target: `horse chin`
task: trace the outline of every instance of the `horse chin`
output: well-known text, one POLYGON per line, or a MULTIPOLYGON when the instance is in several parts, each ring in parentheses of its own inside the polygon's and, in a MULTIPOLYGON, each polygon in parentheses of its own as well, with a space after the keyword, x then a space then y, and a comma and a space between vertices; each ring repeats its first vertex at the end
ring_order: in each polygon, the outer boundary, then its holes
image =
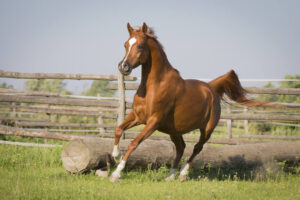
POLYGON ((130 75, 132 70, 125 72, 121 71, 122 74, 126 76, 130 75))

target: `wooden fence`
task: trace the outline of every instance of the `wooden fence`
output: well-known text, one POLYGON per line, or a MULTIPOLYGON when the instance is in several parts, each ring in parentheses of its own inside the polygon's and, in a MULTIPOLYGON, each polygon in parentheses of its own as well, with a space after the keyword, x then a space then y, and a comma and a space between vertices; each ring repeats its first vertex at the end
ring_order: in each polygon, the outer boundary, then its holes
MULTIPOLYGON (((6 89, 0 89, 0 119, 1 123, 0 132, 2 134, 42 137, 56 139, 62 139, 78 137, 82 137, 82 135, 76 135, 73 133, 98 133, 103 137, 114 137, 113 133, 115 128, 118 124, 122 123, 125 117, 130 111, 132 107, 132 102, 127 102, 125 96, 125 90, 136 90, 139 84, 133 81, 138 80, 134 77, 127 76, 123 77, 119 72, 118 76, 108 75, 61 74, 35 73, 28 73, 8 72, 0 70, 0 77, 7 78, 30 79, 64 79, 87 80, 106 80, 110 81, 109 88, 113 90, 118 90, 118 96, 109 98, 101 97, 94 97, 63 95, 41 92, 29 92, 6 89)), ((233 144, 254 143, 258 142, 251 140, 233 140, 232 138, 284 139, 299 140, 300 136, 274 136, 248 135, 248 121, 273 121, 300 122, 300 104, 284 104, 288 110, 296 109, 296 113, 288 114, 284 112, 268 114, 253 113, 249 113, 248 107, 235 109, 228 105, 222 114, 220 123, 226 124, 227 128, 226 138, 212 138, 209 142, 225 144, 233 144), (236 120, 244 120, 245 135, 232 135, 232 126, 234 126, 236 120)), ((271 94, 300 95, 300 89, 288 88, 265 88, 249 87, 245 89, 252 94, 271 94)), ((127 131, 126 138, 131 138, 137 135, 137 131, 127 131)), ((196 142, 198 138, 187 135, 184 140, 191 142, 196 142)), ((168 139, 167 135, 153 135, 152 139, 168 139)))

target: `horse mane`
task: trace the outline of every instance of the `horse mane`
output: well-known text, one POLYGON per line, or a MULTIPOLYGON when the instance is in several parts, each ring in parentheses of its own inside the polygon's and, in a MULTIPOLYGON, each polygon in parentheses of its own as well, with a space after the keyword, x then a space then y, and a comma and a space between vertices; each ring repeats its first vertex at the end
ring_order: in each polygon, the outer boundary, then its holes
MULTIPOLYGON (((169 62, 166 54, 164 50, 164 48, 162 44, 158 41, 158 39, 157 35, 156 35, 153 27, 148 27, 147 33, 145 33, 147 36, 157 43, 157 45, 158 45, 162 55, 164 56, 167 61, 168 62, 169 62)), ((138 32, 142 32, 142 27, 138 27, 138 31, 137 29, 138 32)), ((178 70, 172 67, 178 74, 180 74, 178 70)))
MULTIPOLYGON (((153 27, 148 27, 148 29, 146 35, 152 39, 160 46, 163 51, 164 49, 164 48, 162 44, 158 41, 158 38, 156 34, 155 35, 155 31, 153 27)), ((142 26, 140 26, 137 31, 140 32, 142 31, 142 26)))

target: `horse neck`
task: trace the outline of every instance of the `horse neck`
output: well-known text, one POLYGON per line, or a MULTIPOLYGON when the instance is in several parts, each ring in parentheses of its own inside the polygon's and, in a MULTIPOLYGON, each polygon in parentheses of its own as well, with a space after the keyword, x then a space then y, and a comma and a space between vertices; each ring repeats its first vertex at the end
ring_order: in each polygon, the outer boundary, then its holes
POLYGON ((147 62, 143 65, 142 66, 142 73, 141 86, 146 88, 153 84, 155 84, 159 83, 167 72, 172 68, 161 46, 158 42, 153 39, 149 39, 148 43, 150 50, 150 54, 147 62))

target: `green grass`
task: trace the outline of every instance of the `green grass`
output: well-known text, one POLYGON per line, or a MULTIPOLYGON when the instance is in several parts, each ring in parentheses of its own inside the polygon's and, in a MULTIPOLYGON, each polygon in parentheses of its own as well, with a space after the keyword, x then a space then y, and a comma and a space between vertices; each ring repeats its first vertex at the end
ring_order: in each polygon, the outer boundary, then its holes
POLYGON ((219 199, 300 199, 300 185, 299 168, 294 169, 293 173, 286 173, 281 170, 271 173, 267 173, 265 178, 260 180, 250 177, 247 179, 240 178, 236 172, 209 169, 204 169, 197 172, 191 172, 190 176, 190 180, 182 183, 178 181, 164 182, 163 179, 167 174, 168 170, 165 166, 157 170, 149 170, 143 171, 137 170, 123 173, 123 178, 120 183, 110 183, 108 179, 104 179, 94 176, 93 172, 83 175, 73 175, 66 172, 63 168, 60 159, 60 153, 63 147, 49 148, 25 147, 6 145, 0 145, 0 199, 219 199))

